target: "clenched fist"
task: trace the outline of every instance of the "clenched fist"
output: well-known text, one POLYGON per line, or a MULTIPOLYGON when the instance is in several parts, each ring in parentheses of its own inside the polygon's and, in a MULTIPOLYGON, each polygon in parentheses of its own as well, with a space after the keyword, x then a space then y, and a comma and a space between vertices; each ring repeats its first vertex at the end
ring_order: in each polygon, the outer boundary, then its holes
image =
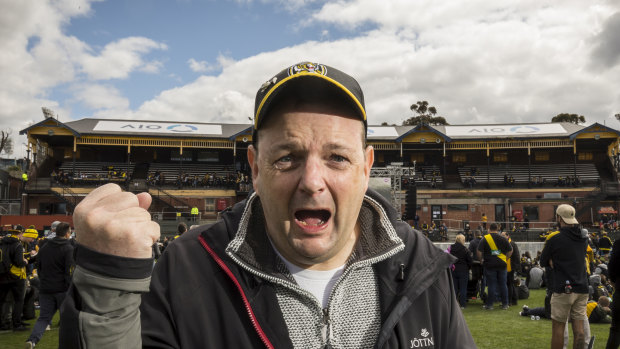
POLYGON ((151 196, 147 193, 142 193, 135 195, 129 192, 124 192, 117 184, 107 184, 94 190, 81 201, 74 211, 74 224, 76 232, 76 241, 82 245, 99 252, 123 257, 142 258, 152 258, 152 245, 160 237, 160 226, 155 222, 151 221, 151 215, 147 210, 151 203, 151 196))

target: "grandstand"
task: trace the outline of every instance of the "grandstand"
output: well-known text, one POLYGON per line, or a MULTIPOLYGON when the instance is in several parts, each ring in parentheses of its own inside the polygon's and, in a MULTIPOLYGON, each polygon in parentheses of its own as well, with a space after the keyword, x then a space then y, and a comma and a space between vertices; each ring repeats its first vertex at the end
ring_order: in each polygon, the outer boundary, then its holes
MULTIPOLYGON (((368 142, 375 150, 374 173, 385 178, 391 188, 390 200, 404 214, 404 183, 415 183, 417 188, 416 212, 421 222, 444 221, 452 234, 468 225, 474 230, 485 212, 489 221, 498 221, 507 226, 527 217, 533 232, 519 238, 530 240, 537 236, 535 229, 545 229, 554 219, 554 208, 563 203, 576 205, 579 219, 587 225, 596 224, 600 219, 599 208, 610 207, 617 212, 619 195, 618 180, 620 132, 604 125, 581 126, 569 123, 501 124, 502 125, 396 126, 368 126, 368 142), (408 173, 396 177, 392 173, 408 173), (399 172, 394 168, 411 169, 399 172)), ((43 214, 43 207, 57 207, 51 211, 71 211, 77 202, 96 186, 113 181, 132 191, 150 191, 156 198, 151 209, 156 219, 177 221, 177 213, 184 217, 194 205, 199 208, 203 221, 215 219, 220 211, 246 197, 252 185, 246 155, 252 136, 252 124, 225 124, 96 119, 83 119, 64 123, 53 118, 48 118, 21 131, 28 136, 31 179, 25 189, 22 214, 43 214)))

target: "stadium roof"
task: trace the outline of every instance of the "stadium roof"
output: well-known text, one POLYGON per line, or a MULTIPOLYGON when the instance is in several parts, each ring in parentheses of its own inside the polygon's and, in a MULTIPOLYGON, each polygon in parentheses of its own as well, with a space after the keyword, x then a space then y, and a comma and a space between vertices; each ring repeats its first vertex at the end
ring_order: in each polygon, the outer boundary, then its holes
MULTIPOLYGON (((192 122, 190 123, 181 121, 171 122, 140 120, 104 119, 98 119, 87 118, 58 124, 70 130, 77 136, 97 135, 98 136, 130 136, 163 137, 186 138, 205 138, 228 139, 232 140, 241 135, 246 134, 251 135, 252 131, 252 124, 201 123, 192 122)), ((48 126, 47 119, 41 122, 21 131, 20 134, 24 134, 29 130, 38 126, 48 126)))
MULTIPOLYGON (((573 139, 582 133, 593 132, 611 132, 620 138, 620 131, 595 123, 589 126, 584 126, 565 122, 560 123, 492 124, 435 126, 427 125, 405 126, 368 126, 368 141, 374 141, 403 142, 406 136, 414 133, 425 132, 433 133, 447 143, 456 141, 469 140, 535 139, 542 138, 566 138, 573 139)), ((46 119, 21 131, 20 134, 24 134, 37 127, 49 127, 64 128, 76 137, 85 136, 129 136, 224 139, 233 140, 238 136, 252 135, 252 124, 202 123, 178 121, 174 122, 139 120, 104 119, 85 118, 81 120, 71 121, 63 123, 54 119, 46 119)))

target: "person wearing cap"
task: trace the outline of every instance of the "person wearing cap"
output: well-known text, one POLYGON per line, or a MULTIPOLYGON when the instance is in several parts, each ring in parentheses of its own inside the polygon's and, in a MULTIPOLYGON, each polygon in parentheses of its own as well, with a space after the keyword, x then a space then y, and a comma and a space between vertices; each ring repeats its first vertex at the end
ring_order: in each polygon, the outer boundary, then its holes
POLYGON ((69 240, 71 233, 71 228, 69 223, 64 222, 57 224, 56 229, 57 233, 56 237, 52 239, 40 249, 37 259, 37 271, 40 281, 40 291, 39 296, 40 314, 29 337, 26 342, 26 348, 31 349, 40 341, 48 325, 52 323, 52 318, 62 303, 64 299, 71 280, 71 275, 73 268, 73 247, 69 240))
MULTIPOLYGON (((27 230, 25 233, 22 226, 18 225, 14 229, 9 231, 10 235, 6 236, 2 239, 1 244, 5 245, 2 250, 8 253, 8 258, 10 261, 10 270, 6 273, 0 275, 0 303, 3 303, 10 291, 13 297, 12 326, 13 331, 23 331, 27 330, 26 325, 21 320, 26 287, 26 267, 29 261, 25 258, 23 242, 31 243, 39 235, 27 230)), ((2 314, 2 319, 5 319, 6 314, 2 314)))
POLYGON ((551 348, 562 348, 564 344, 564 328, 567 321, 571 318, 574 342, 573 348, 583 348, 585 342, 584 323, 587 319, 586 305, 588 298, 588 285, 585 256, 587 251, 587 235, 581 230, 575 217, 575 210, 571 205, 563 204, 556 209, 556 220, 560 228, 559 233, 549 236, 544 246, 540 260, 541 266, 551 268, 552 282, 547 286, 552 290, 551 303, 552 333, 551 348))
POLYGON ((78 243, 73 284, 63 305, 60 336, 61 347, 280 348, 409 348, 413 346, 443 348, 476 348, 455 296, 449 268, 456 261, 407 224, 396 219, 399 215, 381 195, 367 188, 375 152, 366 143, 366 115, 362 90, 351 76, 326 65, 305 62, 287 68, 263 84, 256 95, 253 138, 247 154, 255 191, 249 193, 248 198, 222 213, 221 221, 188 231, 169 245, 152 271, 151 246, 160 233, 147 211, 151 199, 147 193, 130 194, 111 184, 95 189, 76 208, 74 214, 78 243))

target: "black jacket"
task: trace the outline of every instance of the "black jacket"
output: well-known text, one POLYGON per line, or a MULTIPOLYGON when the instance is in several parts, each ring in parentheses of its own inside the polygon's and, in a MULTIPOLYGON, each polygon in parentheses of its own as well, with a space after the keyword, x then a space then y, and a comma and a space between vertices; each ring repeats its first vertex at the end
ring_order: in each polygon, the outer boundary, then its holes
MULTIPOLYGON (((8 257, 11 265, 21 268, 26 266, 27 264, 24 260, 24 249, 18 238, 9 235, 2 238, 1 243, 7 247, 4 250, 8 251, 9 255, 8 257)), ((9 272, 0 275, 0 283, 8 283, 17 281, 19 278, 9 272)))
MULTIPOLYGON (((230 258, 225 251, 229 243, 235 237, 245 206, 243 201, 223 214, 223 219, 212 225, 192 230, 170 244, 157 263, 150 284, 150 292, 143 295, 141 306, 142 344, 146 348, 291 348, 292 344, 284 319, 279 307, 273 284, 249 273, 230 258)), ((454 294, 454 289, 448 268, 455 259, 433 245, 428 239, 405 223, 395 220, 396 214, 385 200, 375 193, 368 191, 372 198, 380 202, 387 212, 399 237, 403 240, 406 249, 390 258, 374 265, 379 282, 382 326, 375 348, 411 348, 413 343, 424 343, 431 348, 476 348, 454 294)), ((60 336, 61 348, 79 348, 79 318, 79 294, 73 287, 63 307, 63 324, 60 336)), ((95 260, 103 255, 78 247, 77 264, 101 274, 111 274, 110 264, 94 263, 83 264, 79 254, 87 253, 95 260)), ((150 260, 143 260, 142 270, 147 267, 150 260)), ((134 260, 136 272, 140 260, 134 260)))
POLYGON ((566 281, 568 280, 574 293, 588 293, 588 284, 586 266, 586 261, 587 237, 579 227, 563 227, 558 234, 551 236, 546 242, 541 255, 540 264, 544 267, 552 267, 552 277, 553 281, 548 286, 553 292, 562 293, 565 291, 566 281))
POLYGON ((41 284, 40 288, 40 292, 45 293, 57 293, 66 292, 69 287, 71 280, 71 275, 73 267, 73 247, 69 239, 65 239, 56 237, 46 242, 43 247, 41 247, 37 256, 37 269, 41 284))
POLYGON ((454 243, 450 248, 450 254, 459 259, 454 263, 455 267, 454 272, 468 272, 471 265, 473 261, 469 251, 465 246, 459 243, 454 243))
POLYGON ((490 235, 494 242, 498 250, 505 255, 511 251, 512 251, 512 247, 508 241, 498 233, 489 233, 483 237, 480 242, 477 250, 482 252, 484 262, 483 263, 484 268, 493 270, 497 270, 506 269, 507 265, 504 261, 497 256, 492 254, 492 251, 486 239, 487 235, 490 235))
POLYGON ((620 278, 620 239, 616 239, 613 245, 612 251, 608 265, 609 280, 615 283, 617 283, 620 278))

